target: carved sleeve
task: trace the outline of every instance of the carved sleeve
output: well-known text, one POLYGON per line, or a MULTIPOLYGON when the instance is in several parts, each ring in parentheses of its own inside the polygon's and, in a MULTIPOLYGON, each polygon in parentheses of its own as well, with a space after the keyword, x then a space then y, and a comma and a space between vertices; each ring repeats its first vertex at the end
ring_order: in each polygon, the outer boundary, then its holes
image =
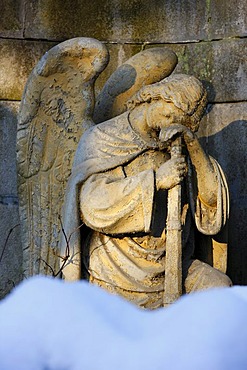
POLYGON ((125 177, 122 170, 119 166, 117 169, 103 173, 92 175, 84 184, 81 189, 80 196, 80 205, 83 222, 92 229, 108 234, 120 234, 142 232, 149 232, 152 217, 154 190, 155 190, 154 181, 154 172, 152 169, 141 172, 135 176, 125 177))
POLYGON ((218 188, 217 193, 217 202, 214 206, 210 206, 204 203, 201 198, 191 187, 190 192, 190 200, 192 209, 194 213, 195 221, 198 230, 202 233, 206 235, 216 235, 223 227, 226 223, 229 217, 229 198, 228 187, 226 179, 224 174, 220 166, 214 158, 210 157, 210 159, 214 167, 217 177, 218 188))

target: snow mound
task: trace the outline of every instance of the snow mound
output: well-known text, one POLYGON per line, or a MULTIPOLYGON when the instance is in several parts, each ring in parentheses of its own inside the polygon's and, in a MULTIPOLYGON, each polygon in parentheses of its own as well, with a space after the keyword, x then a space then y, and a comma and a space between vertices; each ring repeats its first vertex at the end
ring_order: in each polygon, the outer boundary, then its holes
POLYGON ((247 369, 247 287, 239 287, 215 289, 185 296, 169 308, 152 311, 144 311, 121 299, 85 282, 67 283, 47 277, 34 277, 22 283, 7 297, 0 304, 0 370, 133 370, 187 370, 218 370, 247 369))

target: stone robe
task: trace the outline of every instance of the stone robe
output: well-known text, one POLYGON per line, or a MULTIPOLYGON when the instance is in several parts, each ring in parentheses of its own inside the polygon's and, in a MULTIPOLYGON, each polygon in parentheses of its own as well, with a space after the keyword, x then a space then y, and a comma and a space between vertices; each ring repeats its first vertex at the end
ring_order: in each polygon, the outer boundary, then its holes
MULTIPOLYGON (((148 143, 130 126, 127 112, 122 115, 100 124, 87 131, 83 136, 76 154, 73 171, 68 188, 65 209, 65 229, 67 233, 74 231, 81 221, 88 227, 72 235, 70 247, 73 251, 73 257, 63 273, 68 279, 82 277, 124 297, 142 307, 154 308, 162 306, 162 300, 164 289, 165 270, 167 190, 156 190, 155 172, 171 155, 152 138, 148 143), (81 251, 81 258, 77 257, 81 251)), ((217 174, 218 184, 217 204, 212 208, 202 202, 195 188, 196 179, 190 164, 188 178, 182 182, 182 190, 183 256, 185 291, 190 291, 216 285, 229 285, 225 275, 199 261, 193 261, 195 244, 194 237, 195 226, 201 233, 208 235, 217 234, 224 225, 228 216, 228 195, 226 182, 221 169, 215 160, 211 159, 217 174)))

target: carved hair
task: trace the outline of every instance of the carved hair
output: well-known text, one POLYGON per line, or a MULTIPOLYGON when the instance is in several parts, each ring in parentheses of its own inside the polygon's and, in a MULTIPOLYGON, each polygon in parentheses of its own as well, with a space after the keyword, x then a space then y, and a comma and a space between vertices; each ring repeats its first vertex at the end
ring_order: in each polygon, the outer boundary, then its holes
POLYGON ((207 103, 207 94, 201 82, 195 77, 183 74, 176 74, 164 79, 157 83, 150 85, 143 86, 127 103, 128 110, 132 110, 137 106, 143 103, 161 99, 167 102, 171 102, 185 113, 186 117, 184 124, 194 132, 198 130, 200 120, 205 110, 207 103))

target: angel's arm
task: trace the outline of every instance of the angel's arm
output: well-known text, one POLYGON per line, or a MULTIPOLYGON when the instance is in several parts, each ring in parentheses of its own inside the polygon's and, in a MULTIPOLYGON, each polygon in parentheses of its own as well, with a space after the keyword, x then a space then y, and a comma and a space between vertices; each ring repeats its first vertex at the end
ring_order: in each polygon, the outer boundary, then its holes
POLYGON ((213 164, 210 159, 201 146, 198 139, 195 134, 192 134, 192 132, 188 132, 188 134, 185 133, 184 138, 189 154, 191 160, 196 173, 198 192, 201 201, 211 207, 216 206, 217 202, 218 182, 216 172, 214 168, 213 164))
POLYGON ((125 178, 120 167, 113 171, 92 175, 84 184, 81 189, 80 196, 80 206, 83 220, 85 224, 94 230, 109 234, 121 234, 137 232, 149 232, 151 222, 153 207, 153 200, 155 188, 154 183, 154 171, 150 169, 139 173, 136 176, 126 177, 125 178))
POLYGON ((191 160, 196 178, 197 185, 198 191, 198 195, 202 202, 208 205, 209 207, 216 206, 217 199, 218 185, 218 181, 216 172, 212 162, 209 157, 205 152, 202 147, 196 135, 189 129, 185 126, 180 124, 175 124, 160 131, 160 140, 164 142, 168 140, 173 140, 176 135, 182 135, 188 151, 189 156, 191 160))

